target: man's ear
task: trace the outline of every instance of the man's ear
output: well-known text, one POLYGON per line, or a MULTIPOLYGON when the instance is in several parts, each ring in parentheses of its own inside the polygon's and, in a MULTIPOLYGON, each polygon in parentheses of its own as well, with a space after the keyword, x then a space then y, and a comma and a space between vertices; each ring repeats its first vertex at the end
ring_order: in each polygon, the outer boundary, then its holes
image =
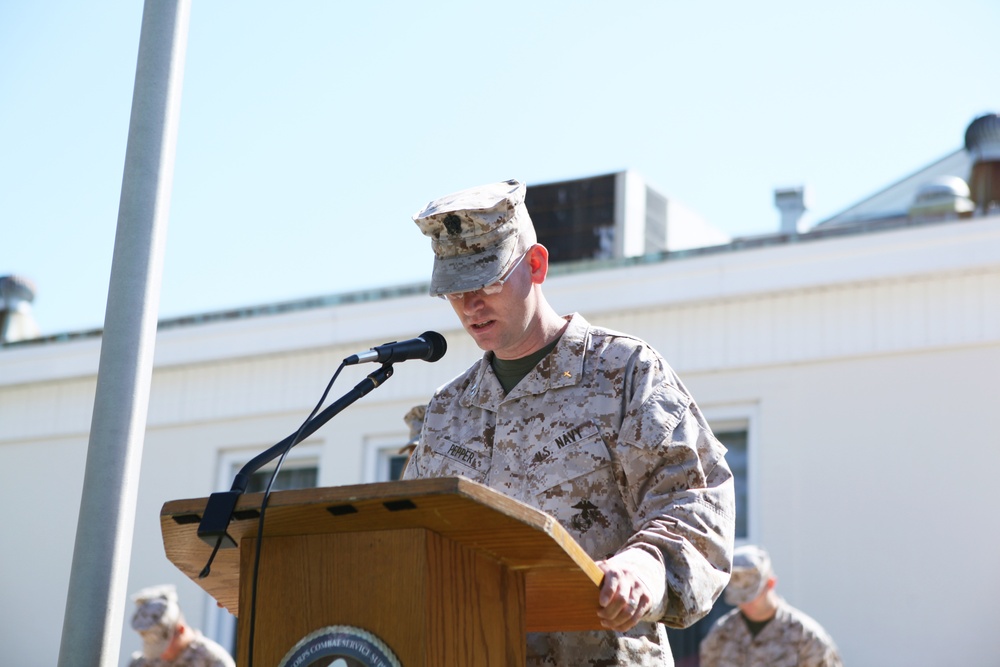
POLYGON ((541 284, 545 279, 547 275, 549 256, 548 250, 543 245, 535 243, 528 251, 526 259, 529 265, 531 273, 531 280, 533 284, 541 284))

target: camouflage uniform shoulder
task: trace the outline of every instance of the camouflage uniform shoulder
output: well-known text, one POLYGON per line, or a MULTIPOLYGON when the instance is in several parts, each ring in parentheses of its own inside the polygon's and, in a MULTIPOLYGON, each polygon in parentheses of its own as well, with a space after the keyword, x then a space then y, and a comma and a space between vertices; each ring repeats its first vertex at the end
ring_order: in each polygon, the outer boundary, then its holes
POLYGON ((591 324, 578 314, 574 314, 572 317, 588 328, 588 331, 595 344, 602 345, 620 345, 637 348, 642 347, 646 348, 652 351, 653 349, 647 342, 637 336, 605 327, 591 324))
POLYGON ((568 325, 563 334, 563 340, 559 346, 580 355, 612 353, 615 358, 637 354, 647 353, 659 359, 659 355, 648 343, 636 336, 604 327, 592 325, 580 313, 574 313, 567 317, 568 325))
POLYGON ((738 622, 742 623, 739 608, 733 608, 715 620, 705 635, 705 639, 725 633, 730 630, 733 625, 738 622))
POLYGON ((626 373, 636 373, 655 384, 662 382, 674 386, 686 396, 691 397, 681 380, 662 355, 645 340, 637 336, 605 327, 590 325, 581 315, 573 314, 567 334, 573 330, 574 325, 583 325, 589 357, 596 359, 598 364, 605 367, 609 365, 616 366, 626 373))
POLYGON ((803 611, 791 605, 781 597, 778 604, 785 618, 785 622, 798 627, 804 636, 808 636, 813 637, 826 643, 833 642, 830 636, 820 623, 803 611))

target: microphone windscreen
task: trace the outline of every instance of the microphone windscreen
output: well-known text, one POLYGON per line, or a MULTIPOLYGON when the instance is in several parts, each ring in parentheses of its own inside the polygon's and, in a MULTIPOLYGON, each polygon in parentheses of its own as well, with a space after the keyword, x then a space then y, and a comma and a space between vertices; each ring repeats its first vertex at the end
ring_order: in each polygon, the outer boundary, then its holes
POLYGON ((447 350, 447 343, 445 338, 440 333, 433 331, 428 331, 423 333, 420 337, 431 346, 431 351, 424 359, 429 362, 435 362, 443 357, 447 350))

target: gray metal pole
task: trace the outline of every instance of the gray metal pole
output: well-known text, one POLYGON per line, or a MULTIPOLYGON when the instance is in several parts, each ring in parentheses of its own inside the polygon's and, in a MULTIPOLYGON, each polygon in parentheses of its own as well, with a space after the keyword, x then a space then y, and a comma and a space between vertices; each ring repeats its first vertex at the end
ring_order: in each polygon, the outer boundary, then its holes
POLYGON ((111 667, 118 664, 126 600, 138 481, 149 395, 165 241, 173 174, 190 7, 190 0, 145 0, 108 298, 83 488, 58 663, 59 667, 111 667))

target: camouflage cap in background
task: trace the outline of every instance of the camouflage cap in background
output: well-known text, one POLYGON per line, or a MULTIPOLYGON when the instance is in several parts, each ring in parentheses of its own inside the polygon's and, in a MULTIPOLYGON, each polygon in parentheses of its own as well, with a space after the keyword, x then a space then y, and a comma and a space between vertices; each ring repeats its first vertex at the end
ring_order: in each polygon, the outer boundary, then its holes
POLYGON ((431 238, 435 257, 430 290, 432 296, 477 290, 499 280, 516 260, 519 237, 526 234, 534 240, 534 230, 524 202, 526 187, 515 179, 502 182, 474 187, 432 201, 412 218, 422 233, 431 238))
POLYGON ((163 584, 142 589, 132 596, 132 600, 136 603, 137 607, 131 622, 132 628, 140 633, 144 633, 159 628, 167 628, 172 632, 181 616, 175 585, 169 584, 163 584))
POLYGON ((415 406, 409 410, 403 418, 409 429, 409 439, 406 445, 413 445, 418 443, 419 441, 426 412, 426 405, 422 404, 415 406))
POLYGON ((763 592, 768 580, 773 574, 770 558, 766 551, 757 546, 747 545, 735 549, 733 556, 733 565, 731 579, 724 593, 724 599, 727 604, 734 605, 746 604, 753 600, 763 592))

